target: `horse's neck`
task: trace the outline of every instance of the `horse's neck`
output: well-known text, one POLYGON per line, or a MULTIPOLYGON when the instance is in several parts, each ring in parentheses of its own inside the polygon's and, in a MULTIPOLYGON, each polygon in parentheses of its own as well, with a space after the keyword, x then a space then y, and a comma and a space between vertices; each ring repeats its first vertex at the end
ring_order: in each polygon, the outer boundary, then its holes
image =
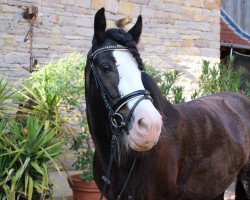
POLYGON ((168 125, 170 124, 174 125, 178 124, 182 117, 181 116, 179 112, 175 107, 176 106, 172 104, 167 100, 165 100, 162 113, 163 121, 168 123, 168 125))

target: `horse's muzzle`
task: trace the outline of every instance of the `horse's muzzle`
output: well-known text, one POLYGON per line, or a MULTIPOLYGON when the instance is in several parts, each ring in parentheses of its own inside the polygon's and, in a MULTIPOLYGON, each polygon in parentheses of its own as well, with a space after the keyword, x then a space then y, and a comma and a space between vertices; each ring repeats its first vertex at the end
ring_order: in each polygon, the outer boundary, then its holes
POLYGON ((134 111, 134 120, 130 130, 129 131, 128 139, 131 148, 136 151, 145 151, 149 150, 158 142, 161 131, 162 125, 162 117, 153 105, 150 100, 143 100, 134 111))

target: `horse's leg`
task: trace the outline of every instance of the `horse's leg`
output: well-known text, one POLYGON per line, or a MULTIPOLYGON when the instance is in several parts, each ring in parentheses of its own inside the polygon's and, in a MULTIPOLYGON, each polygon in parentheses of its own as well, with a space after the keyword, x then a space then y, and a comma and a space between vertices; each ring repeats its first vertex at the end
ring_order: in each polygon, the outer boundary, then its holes
POLYGON ((236 181, 235 194, 236 197, 235 200, 250 200, 250 166, 246 165, 239 175, 238 176, 236 181))
POLYGON ((212 200, 224 200, 224 192, 215 198, 212 200))
POLYGON ((242 182, 241 178, 237 178, 235 188, 235 200, 248 200, 246 192, 242 182))

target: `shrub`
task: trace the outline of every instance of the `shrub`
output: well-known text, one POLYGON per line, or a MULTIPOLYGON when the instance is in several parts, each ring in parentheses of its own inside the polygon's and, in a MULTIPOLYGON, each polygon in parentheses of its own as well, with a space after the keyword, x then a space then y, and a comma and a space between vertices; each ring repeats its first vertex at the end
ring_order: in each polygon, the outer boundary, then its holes
POLYGON ((200 77, 199 78, 199 89, 192 95, 192 99, 193 99, 199 96, 203 96, 221 92, 232 92, 241 93, 249 97, 250 93, 250 85, 247 81, 246 83, 246 87, 245 91, 241 91, 240 88, 242 84, 242 80, 241 78, 244 73, 244 69, 242 68, 233 69, 232 65, 234 60, 234 58, 233 57, 228 59, 226 63, 222 63, 217 66, 210 67, 211 63, 208 61, 204 60, 202 66, 202 73, 200 77))
POLYGON ((166 98, 173 103, 181 103, 185 102, 186 99, 185 98, 183 95, 184 87, 180 86, 176 86, 175 84, 177 80, 181 75, 177 70, 175 70, 171 72, 165 72, 157 69, 147 64, 145 64, 146 72, 155 80, 161 91, 166 98))
POLYGON ((47 93, 56 95, 60 97, 63 101, 71 105, 76 105, 80 103, 81 99, 84 95, 84 73, 85 61, 80 53, 73 53, 66 57, 61 59, 54 63, 50 63, 41 68, 39 68, 37 72, 33 72, 29 78, 24 84, 31 87, 35 87, 39 88, 39 86, 46 84, 47 93))
POLYGON ((83 109, 81 104, 84 98, 84 71, 85 61, 80 53, 73 53, 66 57, 61 59, 54 63, 50 63, 41 68, 38 68, 38 71, 33 72, 29 78, 23 83, 23 88, 18 92, 21 94, 18 99, 19 107, 19 113, 24 114, 31 114, 45 118, 49 120, 55 124, 53 125, 60 126, 67 121, 66 117, 70 118, 75 117, 75 118, 80 117, 79 113, 76 109, 83 109))

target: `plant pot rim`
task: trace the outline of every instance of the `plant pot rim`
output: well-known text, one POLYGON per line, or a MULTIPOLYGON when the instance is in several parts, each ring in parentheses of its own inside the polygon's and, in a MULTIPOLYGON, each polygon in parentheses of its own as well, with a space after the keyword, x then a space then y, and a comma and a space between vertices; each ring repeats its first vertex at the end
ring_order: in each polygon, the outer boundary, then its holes
POLYGON ((93 188, 97 188, 97 186, 94 180, 93 180, 89 182, 84 181, 80 178, 81 174, 72 174, 74 175, 69 175, 67 178, 69 184, 71 188, 74 187, 82 187, 93 188))
MULTIPOLYGON (((84 193, 84 196, 88 194, 89 195, 91 195, 91 197, 89 196, 85 198, 89 200, 93 198, 94 199, 99 199, 101 195, 101 193, 96 184, 94 180, 89 182, 82 181, 80 178, 81 174, 76 174, 72 175, 69 175, 67 178, 68 182, 70 186, 73 191, 74 198, 78 200, 77 195, 83 195, 84 193)), ((104 196, 104 200, 108 200, 105 198, 104 196)))

